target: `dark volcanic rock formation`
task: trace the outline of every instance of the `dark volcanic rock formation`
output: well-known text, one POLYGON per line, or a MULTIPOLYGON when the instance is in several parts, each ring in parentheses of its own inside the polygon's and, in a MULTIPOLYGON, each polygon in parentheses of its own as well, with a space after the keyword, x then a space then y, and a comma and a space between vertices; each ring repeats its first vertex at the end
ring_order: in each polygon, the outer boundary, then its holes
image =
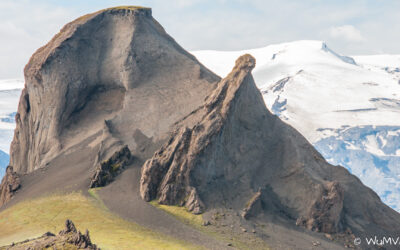
POLYGON ((102 187, 113 181, 114 178, 123 171, 126 166, 128 166, 132 158, 131 153, 127 145, 120 150, 114 153, 112 157, 105 161, 99 164, 93 177, 90 184, 90 188, 102 187))
POLYGON ((78 249, 98 249, 96 245, 92 243, 89 235, 89 231, 87 229, 84 235, 79 231, 76 228, 74 224, 71 220, 66 220, 65 224, 65 228, 61 231, 60 231, 58 235, 61 240, 63 240, 68 243, 78 247, 78 249))
POLYGON ((89 235, 89 231, 87 229, 85 235, 78 231, 72 221, 67 220, 65 224, 65 228, 56 235, 52 233, 48 232, 42 236, 36 239, 28 240, 8 246, 6 249, 11 249, 15 250, 20 249, 80 249, 95 250, 100 249, 96 245, 92 243, 89 235))
POLYGON ((15 173, 12 166, 8 166, 6 170, 6 173, 0 185, 0 207, 4 205, 6 203, 11 200, 11 199, 15 193, 20 187, 20 179, 17 173, 15 173))
POLYGON ((99 137, 91 146, 103 157, 98 162, 105 160, 123 145, 128 145, 134 155, 145 156, 154 153, 153 144, 166 139, 170 125, 185 116, 201 104, 219 78, 204 67, 191 55, 179 46, 152 17, 151 9, 138 7, 119 7, 105 10, 84 16, 68 24, 45 46, 36 51, 25 68, 25 88, 21 96, 16 119, 17 125, 11 148, 11 164, 17 173, 26 173, 47 165, 56 157, 66 152, 91 136, 99 137), (143 139, 148 142, 144 148, 143 139))
POLYGON ((329 182, 324 185, 326 186, 321 188, 321 193, 317 200, 314 201, 308 213, 307 217, 303 218, 299 218, 296 223, 297 225, 301 225, 311 230, 324 232, 329 233, 335 233, 343 229, 342 220, 343 205, 344 197, 344 192, 340 185, 336 182, 329 182))
POLYGON ((278 216, 313 230, 329 233, 342 231, 349 228, 360 233, 400 232, 400 215, 384 205, 376 194, 341 167, 328 164, 303 136, 268 111, 250 73, 255 64, 254 58, 246 54, 238 59, 232 72, 225 78, 219 82, 217 87, 207 99, 204 105, 176 124, 176 130, 168 141, 142 166, 141 195, 147 201, 157 199, 161 204, 184 205, 191 211, 198 213, 210 208, 229 207, 242 211, 245 218, 269 216, 278 216))
POLYGON ((185 119, 190 123, 197 119, 201 119, 192 127, 182 126, 160 150, 149 160, 143 166, 141 182, 141 194, 144 199, 148 201, 158 198, 159 202, 165 204, 177 204, 186 205, 190 210, 197 213, 202 211, 203 203, 199 197, 196 187, 190 183, 198 181, 192 179, 197 177, 199 184, 210 185, 213 178, 218 178, 217 175, 223 176, 223 166, 220 168, 210 169, 210 171, 219 171, 215 173, 198 173, 198 176, 194 173, 200 169, 199 165, 212 168, 214 164, 218 164, 212 156, 214 140, 218 138, 223 128, 229 121, 230 107, 235 98, 238 88, 255 87, 250 85, 242 84, 256 64, 254 58, 248 56, 239 58, 233 72, 226 78, 219 83, 217 88, 207 100, 205 105, 185 119))

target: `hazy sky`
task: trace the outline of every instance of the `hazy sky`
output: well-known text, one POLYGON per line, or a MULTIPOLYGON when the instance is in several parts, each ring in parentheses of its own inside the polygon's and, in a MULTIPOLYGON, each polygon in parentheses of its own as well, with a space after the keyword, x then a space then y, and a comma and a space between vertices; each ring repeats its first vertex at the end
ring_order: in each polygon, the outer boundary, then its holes
POLYGON ((120 5, 139 5, 153 8, 153 15, 176 40, 187 50, 214 49, 219 50, 235 50, 262 47, 270 44, 303 39, 325 40, 330 48, 340 53, 349 55, 358 54, 379 54, 383 53, 400 54, 400 0, 229 0, 140 0, 136 1, 120 0, 0 0, 0 79, 22 77, 23 68, 34 51, 48 41, 66 23, 84 14, 108 7, 120 5))

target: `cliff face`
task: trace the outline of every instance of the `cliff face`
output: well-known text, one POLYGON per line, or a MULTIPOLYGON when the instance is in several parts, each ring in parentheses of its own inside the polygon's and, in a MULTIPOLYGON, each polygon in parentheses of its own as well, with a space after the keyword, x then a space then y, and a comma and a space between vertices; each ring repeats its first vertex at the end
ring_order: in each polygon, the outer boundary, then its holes
POLYGON ((25 88, 22 93, 16 118, 17 126, 11 148, 11 163, 17 172, 24 173, 43 167, 56 156, 92 135, 99 133, 103 136, 98 162, 112 155, 116 149, 126 144, 135 153, 146 154, 146 149, 138 149, 138 140, 146 139, 151 142, 163 140, 170 125, 188 113, 200 104, 213 85, 219 78, 201 65, 197 60, 178 45, 151 16, 151 9, 130 7, 128 8, 112 8, 84 16, 68 24, 45 46, 41 48, 34 54, 25 68, 25 88))
POLYGON ((0 208, 4 204, 8 202, 9 202, 16 192, 20 187, 21 181, 20 183, 20 178, 17 173, 14 172, 13 167, 9 166, 8 166, 6 170, 6 173, 2 180, 0 184, 0 208))
POLYGON ((255 65, 255 59, 248 54, 239 58, 231 73, 221 81, 202 106, 176 125, 176 130, 168 141, 143 165, 141 181, 141 197, 148 201, 156 199, 163 204, 186 206, 193 213, 200 213, 213 208, 229 207, 242 212, 244 218, 256 217, 261 220, 271 215, 318 232, 339 233, 349 229, 360 233, 397 232, 400 228, 400 216, 381 202, 378 196, 365 186, 356 178, 341 167, 328 164, 312 146, 295 130, 270 113, 266 108, 261 95, 252 78, 251 71, 255 65), (380 216, 380 222, 373 220, 374 216, 380 216))

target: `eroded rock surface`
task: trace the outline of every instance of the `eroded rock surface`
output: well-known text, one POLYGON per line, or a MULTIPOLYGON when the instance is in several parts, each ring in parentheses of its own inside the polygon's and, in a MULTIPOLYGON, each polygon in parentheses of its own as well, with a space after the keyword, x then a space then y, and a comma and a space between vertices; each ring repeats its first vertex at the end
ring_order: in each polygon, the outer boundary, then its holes
POLYGON ((204 104, 176 124, 175 129, 170 138, 142 167, 141 186, 141 197, 147 201, 156 199, 159 203, 185 206, 195 214, 215 208, 224 208, 228 207, 241 212, 245 219, 255 218, 259 220, 278 217, 291 223, 304 226, 311 230, 328 233, 338 233, 350 229, 360 234, 371 233, 393 232, 400 229, 400 216, 381 202, 378 196, 342 167, 329 165, 306 139, 290 126, 284 123, 268 111, 251 75, 256 60, 249 55, 244 55, 238 59, 231 73, 218 83, 217 87, 207 98, 204 104), (380 221, 373 220, 372 213, 379 217, 380 221))
MULTIPOLYGON (((249 73, 255 67, 255 59, 248 55, 239 58, 233 71, 230 75, 219 83, 217 88, 207 99, 206 104, 185 119, 192 123, 191 119, 202 119, 193 126, 189 127, 185 125, 178 129, 168 142, 149 160, 145 163, 142 170, 141 185, 141 197, 147 201, 157 198, 160 203, 173 205, 174 204, 185 205, 191 212, 200 213, 203 211, 204 206, 196 188, 192 184, 192 177, 201 163, 203 154, 212 147, 215 140, 221 132, 222 127, 226 124, 232 103, 235 99, 236 92, 242 87, 245 88, 244 82, 249 73)), ((211 165, 214 160, 205 158, 203 160, 210 160, 211 165)), ((202 175, 197 177, 203 182, 209 180, 201 180, 202 175)))
POLYGON ((91 242, 91 241, 88 229, 84 234, 77 230, 73 222, 68 219, 65 223, 65 228, 56 235, 50 232, 45 233, 44 235, 38 238, 24 241, 19 243, 14 243, 6 248, 11 250, 34 249, 76 249, 97 250, 101 249, 91 242))
POLYGON ((20 178, 18 174, 14 172, 14 170, 12 166, 8 166, 6 170, 6 172, 0 185, 0 207, 1 207, 9 201, 10 201, 21 185, 20 178))
POLYGON ((341 220, 343 219, 342 213, 343 211, 344 191, 338 182, 330 182, 325 184, 322 188, 320 197, 316 200, 310 208, 308 216, 306 217, 299 218, 296 223, 297 225, 301 225, 305 227, 310 230, 321 232, 330 233, 334 233, 338 232, 343 231, 343 224, 341 220))
POLYGON ((242 217, 245 219, 249 219, 249 218, 257 215, 261 213, 263 208, 262 199, 261 194, 262 196, 261 190, 259 190, 249 201, 244 209, 242 213, 242 217))
POLYGON ((109 159, 99 164, 96 169, 94 176, 93 176, 90 184, 90 188, 102 187, 112 182, 114 178, 124 170, 126 166, 128 166, 132 159, 132 155, 127 145, 121 149, 113 154, 109 159))
POLYGON ((94 151, 99 150, 99 155, 104 156, 99 162, 107 160, 110 152, 114 152, 122 145, 128 145, 134 155, 145 159, 155 152, 152 145, 167 139, 170 127, 173 123, 187 115, 201 104, 220 78, 203 66, 190 54, 178 45, 152 16, 152 9, 139 7, 118 7, 104 10, 81 17, 68 24, 46 45, 36 51, 25 68, 25 86, 20 99, 16 121, 16 128, 10 152, 10 161, 17 173, 28 173, 48 165, 55 157, 75 149, 75 146, 93 136, 98 135, 99 139, 90 144, 94 151), (146 149, 141 143, 144 137, 148 141, 146 149), (105 120, 110 131, 103 131, 105 120))

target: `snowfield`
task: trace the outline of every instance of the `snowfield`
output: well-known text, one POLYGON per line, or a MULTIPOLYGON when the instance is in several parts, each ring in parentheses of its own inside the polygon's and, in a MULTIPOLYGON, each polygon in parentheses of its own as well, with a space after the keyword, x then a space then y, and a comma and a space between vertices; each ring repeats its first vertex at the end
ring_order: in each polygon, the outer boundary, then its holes
POLYGON ((24 84, 24 80, 0 80, 0 139, 0 150, 8 153, 14 130, 15 126, 15 121, 14 117, 17 110, 19 99, 24 84))
POLYGON ((253 72, 255 80, 264 97, 267 107, 275 114, 301 132, 322 154, 331 164, 344 166, 380 195, 383 201, 396 210, 400 212, 400 55, 357 56, 353 57, 339 55, 321 41, 298 41, 294 42, 268 46, 263 48, 240 51, 196 51, 192 52, 203 64, 222 77, 229 73, 236 59, 242 54, 249 53, 257 59, 257 65, 253 72))

